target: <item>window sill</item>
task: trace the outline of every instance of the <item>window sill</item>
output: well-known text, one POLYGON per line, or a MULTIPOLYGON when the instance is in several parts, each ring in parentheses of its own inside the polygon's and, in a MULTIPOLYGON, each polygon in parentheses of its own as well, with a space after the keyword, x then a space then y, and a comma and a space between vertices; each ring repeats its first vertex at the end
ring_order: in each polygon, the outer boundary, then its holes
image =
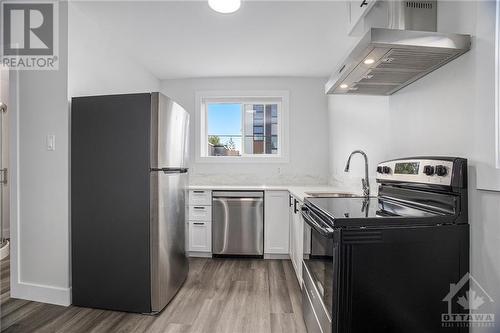
POLYGON ((255 157, 243 156, 239 157, 235 156, 212 156, 210 157, 197 157, 196 160, 197 163, 211 163, 234 164, 238 164, 245 163, 249 164, 256 163, 289 163, 289 158, 284 156, 268 157, 270 156, 255 157))

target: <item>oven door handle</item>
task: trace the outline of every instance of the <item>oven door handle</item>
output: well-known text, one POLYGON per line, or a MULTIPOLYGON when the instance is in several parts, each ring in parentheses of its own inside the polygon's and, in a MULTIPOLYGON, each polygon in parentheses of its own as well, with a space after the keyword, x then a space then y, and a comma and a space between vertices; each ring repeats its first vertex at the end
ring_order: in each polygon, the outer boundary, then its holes
POLYGON ((302 215, 304 219, 305 222, 324 237, 329 238, 333 238, 334 230, 329 226, 322 222, 317 221, 311 216, 310 211, 307 207, 303 207, 302 210, 302 215))

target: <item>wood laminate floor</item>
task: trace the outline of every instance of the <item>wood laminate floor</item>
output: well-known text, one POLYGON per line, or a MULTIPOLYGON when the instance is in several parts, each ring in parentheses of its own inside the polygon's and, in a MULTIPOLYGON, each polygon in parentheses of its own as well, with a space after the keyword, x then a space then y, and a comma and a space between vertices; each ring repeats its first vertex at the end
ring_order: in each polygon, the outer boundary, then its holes
POLYGON ((84 308, 56 306, 10 298, 9 285, 10 266, 7 259, 0 263, 0 304, 1 319, 0 326, 2 332, 163 332, 191 332, 224 333, 249 332, 253 333, 278 332, 288 333, 297 332, 306 332, 302 315, 300 290, 290 260, 216 259, 190 258, 190 275, 180 291, 163 312, 156 316, 152 316, 84 308))

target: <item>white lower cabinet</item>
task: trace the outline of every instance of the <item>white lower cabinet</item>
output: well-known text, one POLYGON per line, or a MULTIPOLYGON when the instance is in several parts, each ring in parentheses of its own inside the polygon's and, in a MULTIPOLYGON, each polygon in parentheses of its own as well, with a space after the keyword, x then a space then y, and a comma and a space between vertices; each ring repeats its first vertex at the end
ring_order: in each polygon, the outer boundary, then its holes
POLYGON ((297 270, 296 269, 297 278, 299 282, 300 286, 302 286, 302 270, 303 248, 303 219, 300 210, 299 211, 296 215, 296 224, 297 228, 296 239, 296 259, 295 257, 296 262, 296 266, 297 270))
POLYGON ((289 256, 291 260, 293 265, 295 265, 294 258, 296 244, 295 246, 295 236, 294 217, 294 203, 295 199, 290 194, 289 199, 292 205, 289 205, 288 213, 289 225, 289 256))
POLYGON ((212 207, 210 206, 189 206, 189 220, 192 221, 196 220, 197 221, 210 221, 212 217, 212 210, 211 212, 212 207))
POLYGON ((264 222, 264 254, 285 255, 289 254, 289 225, 290 227, 288 210, 289 196, 288 191, 266 191, 264 207, 265 211, 264 222))
POLYGON ((188 254, 190 246, 188 245, 190 244, 189 239, 189 207, 190 206, 186 205, 185 210, 185 248, 186 254, 188 254))
POLYGON ((212 194, 210 190, 190 190, 187 209, 187 250, 190 256, 200 256, 202 257, 211 256, 212 248, 212 232, 211 228, 212 224, 212 213, 211 208, 212 198, 212 194))
POLYGON ((290 258, 296 274, 297 280, 302 288, 302 269, 303 247, 303 239, 304 235, 303 228, 304 230, 303 219, 301 213, 302 202, 297 199, 292 197, 293 203, 289 210, 290 236, 290 258))
POLYGON ((212 252, 211 239, 211 222, 203 221, 189 221, 189 251, 194 252, 212 252))
MULTIPOLYGON (((301 211, 302 202, 285 191, 281 190, 265 190, 264 215, 264 252, 269 258, 289 256, 292 262, 299 283, 302 288, 302 269, 304 226, 301 211)), ((212 221, 211 190, 190 190, 188 204, 186 208, 187 214, 186 227, 187 231, 186 248, 190 256, 198 256, 202 257, 211 256, 212 248, 212 221)))
POLYGON ((210 206, 211 204, 212 197, 211 196, 211 191, 209 190, 190 190, 189 193, 189 199, 188 201, 190 206, 210 206))

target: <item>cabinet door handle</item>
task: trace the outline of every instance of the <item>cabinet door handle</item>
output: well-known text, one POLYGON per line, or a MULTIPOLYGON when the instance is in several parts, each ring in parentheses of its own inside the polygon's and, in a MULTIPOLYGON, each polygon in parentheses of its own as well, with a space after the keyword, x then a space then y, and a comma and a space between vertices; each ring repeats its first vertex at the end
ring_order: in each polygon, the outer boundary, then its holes
POLYGON ((292 197, 293 196, 289 195, 289 206, 290 208, 293 204, 292 201, 292 197))
POLYGON ((193 193, 201 194, 205 193, 205 191, 199 190, 194 190, 193 193))
POLYGON ((297 204, 298 202, 295 198, 294 200, 294 213, 298 213, 297 204))
POLYGON ((205 225, 205 223, 201 222, 193 222, 194 225, 205 225))
POLYGON ((194 210, 205 210, 205 207, 196 206, 192 208, 196 209, 194 210))

